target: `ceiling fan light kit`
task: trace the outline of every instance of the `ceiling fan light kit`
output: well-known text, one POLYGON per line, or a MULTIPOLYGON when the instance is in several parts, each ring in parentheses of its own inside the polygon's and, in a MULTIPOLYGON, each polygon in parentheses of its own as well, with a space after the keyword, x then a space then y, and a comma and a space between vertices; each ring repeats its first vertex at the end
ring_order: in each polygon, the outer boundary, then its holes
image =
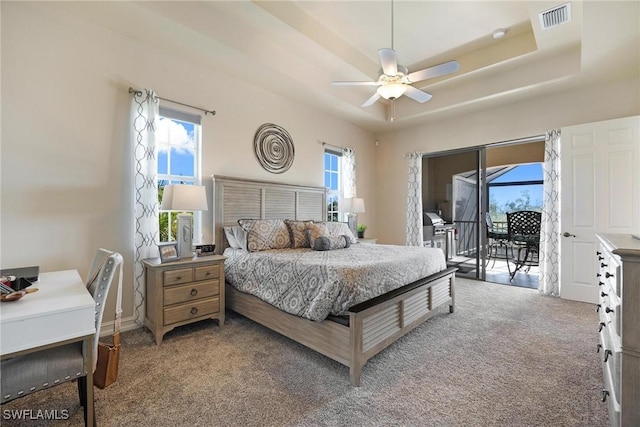
POLYGON ((405 93, 407 89, 407 85, 400 83, 388 83, 377 88, 377 93, 385 99, 390 100, 397 99, 405 93))

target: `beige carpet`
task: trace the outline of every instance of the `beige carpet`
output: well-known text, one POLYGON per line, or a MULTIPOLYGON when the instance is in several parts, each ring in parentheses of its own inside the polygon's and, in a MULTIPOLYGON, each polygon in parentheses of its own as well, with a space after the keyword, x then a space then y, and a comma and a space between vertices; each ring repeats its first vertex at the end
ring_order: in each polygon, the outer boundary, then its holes
MULTIPOLYGON (((96 390, 97 423, 102 426, 345 426, 607 426, 606 406, 600 400, 603 378, 596 349, 597 337, 597 317, 593 306, 541 296, 534 290, 458 279, 456 313, 438 315, 372 359, 363 369, 361 388, 351 388, 347 368, 233 313, 221 329, 215 321, 205 321, 169 332, 161 346, 154 345, 151 334, 142 329, 125 333, 119 382, 104 390, 96 390)), ((76 384, 66 384, 2 405, 2 425, 82 425, 82 409, 78 407, 76 384), (68 410, 71 418, 53 422, 8 420, 6 411, 12 409, 68 410)))

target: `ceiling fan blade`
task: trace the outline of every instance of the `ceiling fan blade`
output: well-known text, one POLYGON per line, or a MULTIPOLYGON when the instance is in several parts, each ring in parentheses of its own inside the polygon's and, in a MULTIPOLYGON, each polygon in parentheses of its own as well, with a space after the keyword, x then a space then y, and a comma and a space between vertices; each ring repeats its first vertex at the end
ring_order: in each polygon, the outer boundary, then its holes
POLYGON ((397 59, 397 55, 394 49, 383 48, 378 50, 380 61, 384 74, 390 76, 396 76, 398 72, 397 65, 398 67, 397 59))
POLYGON ((404 94, 405 95, 418 102, 423 103, 429 101, 432 97, 432 95, 428 93, 409 85, 407 85, 406 90, 404 94))
POLYGON ((367 107, 375 103, 381 97, 377 92, 369 98, 366 102, 362 104, 362 107, 367 107))
POLYGON ((335 81, 330 84, 335 85, 356 85, 375 86, 380 84, 378 82, 368 81, 335 81))
POLYGON ((424 80, 437 77, 448 74, 453 73, 459 70, 459 66, 458 62, 454 60, 418 71, 411 73, 407 76, 408 80, 413 83, 424 80))

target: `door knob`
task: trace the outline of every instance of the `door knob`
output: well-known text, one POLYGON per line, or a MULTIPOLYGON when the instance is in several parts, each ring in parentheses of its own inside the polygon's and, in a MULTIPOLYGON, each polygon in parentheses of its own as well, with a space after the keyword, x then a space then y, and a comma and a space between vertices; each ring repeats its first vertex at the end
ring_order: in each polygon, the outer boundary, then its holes
POLYGON ((576 235, 566 232, 564 232, 563 235, 565 237, 576 237, 576 235))

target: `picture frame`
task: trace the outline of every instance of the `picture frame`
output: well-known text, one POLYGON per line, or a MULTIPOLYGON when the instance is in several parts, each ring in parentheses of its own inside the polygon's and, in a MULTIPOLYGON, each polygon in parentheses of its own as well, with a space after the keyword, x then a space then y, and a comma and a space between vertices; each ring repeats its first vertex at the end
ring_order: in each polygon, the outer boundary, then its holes
POLYGON ((178 260, 179 259, 177 245, 178 247, 178 243, 174 241, 175 242, 167 242, 158 244, 159 255, 161 263, 178 260))

